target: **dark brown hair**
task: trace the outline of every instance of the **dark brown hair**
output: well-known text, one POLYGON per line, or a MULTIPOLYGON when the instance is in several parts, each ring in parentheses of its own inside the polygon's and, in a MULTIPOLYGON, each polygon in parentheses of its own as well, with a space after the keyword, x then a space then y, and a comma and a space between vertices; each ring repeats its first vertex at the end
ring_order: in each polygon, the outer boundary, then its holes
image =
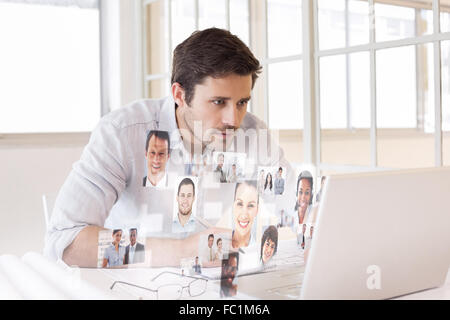
POLYGON ((183 185, 192 185, 193 187, 193 194, 195 197, 195 186, 194 182, 189 178, 187 177, 183 179, 180 183, 178 187, 178 191, 177 194, 179 197, 180 190, 183 185))
POLYGON ((260 260, 261 259, 262 260, 264 244, 265 244, 266 240, 270 239, 275 245, 274 251, 272 256, 276 254, 277 250, 278 238, 278 231, 276 227, 272 225, 270 225, 265 231, 263 234, 261 242, 260 260))
POLYGON ((146 140, 146 144, 145 148, 147 154, 148 150, 149 142, 152 136, 154 136, 157 138, 162 139, 167 141, 168 145, 168 152, 170 155, 170 140, 169 133, 166 131, 152 130, 148 132, 146 140))
POLYGON ((226 30, 215 28, 210 28, 200 31, 195 31, 190 37, 185 40, 175 48, 173 57, 171 83, 179 83, 185 91, 185 101, 189 105, 193 98, 195 85, 201 84, 206 77, 210 76, 214 78, 223 77, 232 74, 236 74, 241 76, 252 75, 252 89, 262 68, 259 62, 254 56, 248 47, 236 36, 226 30))

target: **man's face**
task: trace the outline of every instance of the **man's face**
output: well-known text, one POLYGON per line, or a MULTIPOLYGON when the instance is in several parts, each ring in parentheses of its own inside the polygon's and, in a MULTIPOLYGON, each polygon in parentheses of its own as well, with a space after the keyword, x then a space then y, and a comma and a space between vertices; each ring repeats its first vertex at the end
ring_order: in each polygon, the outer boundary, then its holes
POLYGON ((218 162, 218 166, 222 168, 224 163, 224 157, 223 155, 219 155, 217 160, 218 162))
POLYGON ((282 170, 279 170, 278 173, 278 177, 281 178, 282 176, 282 170))
POLYGON ((235 175, 236 171, 236 167, 234 164, 232 167, 232 171, 235 175))
POLYGON ((136 242, 137 234, 136 230, 132 230, 130 233, 130 243, 133 247, 134 246, 136 242))
POLYGON ((227 281, 228 284, 231 285, 235 277, 237 269, 237 261, 236 257, 232 256, 233 257, 230 257, 228 261, 228 265, 224 268, 226 268, 225 273, 225 277, 227 281))
POLYGON ((178 208, 180 214, 185 215, 190 215, 195 197, 194 194, 194 190, 192 184, 187 184, 181 186, 179 193, 177 196, 178 208))
POLYGON ((184 118, 187 128, 194 137, 195 142, 202 142, 203 147, 207 145, 211 148, 217 150, 224 150, 231 142, 234 135, 234 131, 239 128, 246 114, 248 102, 251 96, 252 82, 252 75, 242 76, 235 74, 231 74, 221 78, 206 77, 201 84, 196 84, 194 94, 189 106, 183 101, 182 105, 177 101, 179 107, 186 108, 184 111, 184 118), (201 123, 202 130, 194 130, 194 123, 201 123))
POLYGON ((302 233, 305 234, 306 230, 306 224, 303 224, 302 233))
POLYGON ((209 237, 208 240, 208 247, 211 248, 212 248, 214 240, 214 238, 213 237, 209 237))
POLYGON ((169 158, 168 142, 166 140, 156 137, 154 134, 149 141, 148 149, 146 155, 147 159, 147 163, 148 175, 153 177, 160 176, 164 175, 167 161, 169 158))

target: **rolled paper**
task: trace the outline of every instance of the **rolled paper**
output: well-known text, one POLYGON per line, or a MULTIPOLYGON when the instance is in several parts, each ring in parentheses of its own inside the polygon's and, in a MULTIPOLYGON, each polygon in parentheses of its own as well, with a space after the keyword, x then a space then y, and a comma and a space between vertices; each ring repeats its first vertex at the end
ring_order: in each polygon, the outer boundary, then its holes
POLYGON ((2 255, 0 258, 0 268, 3 274, 24 299, 31 300, 59 300, 69 298, 62 293, 62 292, 52 285, 38 273, 26 264, 19 258, 13 255, 2 255))
POLYGON ((38 272, 41 276, 71 299, 75 299, 79 300, 83 299, 92 300, 98 300, 113 299, 113 296, 107 291, 102 291, 81 278, 81 271, 79 268, 63 267, 62 264, 58 264, 52 261, 40 254, 35 252, 27 252, 21 259, 31 268, 38 272))
POLYGON ((0 271, 0 300, 20 300, 24 298, 20 295, 20 294, 14 287, 12 284, 4 274, 0 271))

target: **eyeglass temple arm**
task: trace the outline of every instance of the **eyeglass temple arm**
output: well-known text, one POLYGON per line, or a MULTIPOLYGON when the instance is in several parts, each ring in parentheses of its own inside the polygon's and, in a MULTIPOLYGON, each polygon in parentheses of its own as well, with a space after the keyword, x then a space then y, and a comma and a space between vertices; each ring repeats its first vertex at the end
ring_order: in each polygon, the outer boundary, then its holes
POLYGON ((130 283, 122 281, 114 281, 110 288, 112 290, 115 285, 119 283, 124 284, 135 287, 146 290, 153 292, 157 292, 157 290, 155 290, 148 288, 137 285, 130 283))
POLYGON ((153 278, 150 280, 153 281, 157 279, 157 278, 164 274, 172 274, 177 275, 181 277, 188 277, 194 279, 204 279, 202 278, 186 275, 181 275, 181 274, 169 271, 165 271, 161 272, 161 273, 157 275, 153 278))

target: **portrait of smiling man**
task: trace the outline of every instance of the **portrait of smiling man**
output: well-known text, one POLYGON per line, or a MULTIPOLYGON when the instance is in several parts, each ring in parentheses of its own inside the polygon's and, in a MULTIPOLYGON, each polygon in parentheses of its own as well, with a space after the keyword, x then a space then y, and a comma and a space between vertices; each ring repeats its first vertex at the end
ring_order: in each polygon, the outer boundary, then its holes
POLYGON ((143 187, 152 187, 150 186, 159 187, 166 187, 167 185, 166 165, 170 155, 170 141, 168 132, 164 131, 152 130, 147 134, 146 146, 147 174, 143 179, 143 187))
MULTIPOLYGON (((290 167, 277 144, 267 133, 267 126, 247 110, 252 91, 262 67, 250 50, 240 39, 226 30, 212 28, 195 32, 175 48, 173 55, 171 82, 171 94, 166 98, 138 100, 111 112, 102 118, 92 133, 79 161, 75 163, 70 173, 58 194, 46 238, 45 254, 52 259, 62 258, 67 264, 83 267, 96 267, 98 231, 130 225, 135 222, 143 208, 142 172, 146 172, 149 158, 143 157, 143 138, 150 130, 168 131, 170 147, 167 165, 172 173, 183 176, 186 161, 192 160, 194 154, 204 155, 222 151, 241 152, 255 158, 255 175, 257 165, 275 166, 290 167), (238 136, 249 133, 246 144, 239 143, 238 136), (260 147, 256 152, 249 147, 260 147)), ((152 266, 179 266, 181 259, 197 256, 199 239, 204 234, 230 232, 224 229, 210 228, 181 239, 158 238, 146 236, 145 246, 152 254, 151 260, 152 266)), ((173 212, 163 204, 153 188, 145 188, 145 199, 148 211, 173 212)), ((162 163, 154 168, 161 170, 162 163)))
POLYGON ((195 199, 195 185, 192 179, 186 176, 180 183, 178 187, 178 191, 176 197, 176 213, 173 220, 172 232, 176 233, 185 232, 190 232, 194 231, 195 227, 195 222, 193 214, 193 207, 195 199))

